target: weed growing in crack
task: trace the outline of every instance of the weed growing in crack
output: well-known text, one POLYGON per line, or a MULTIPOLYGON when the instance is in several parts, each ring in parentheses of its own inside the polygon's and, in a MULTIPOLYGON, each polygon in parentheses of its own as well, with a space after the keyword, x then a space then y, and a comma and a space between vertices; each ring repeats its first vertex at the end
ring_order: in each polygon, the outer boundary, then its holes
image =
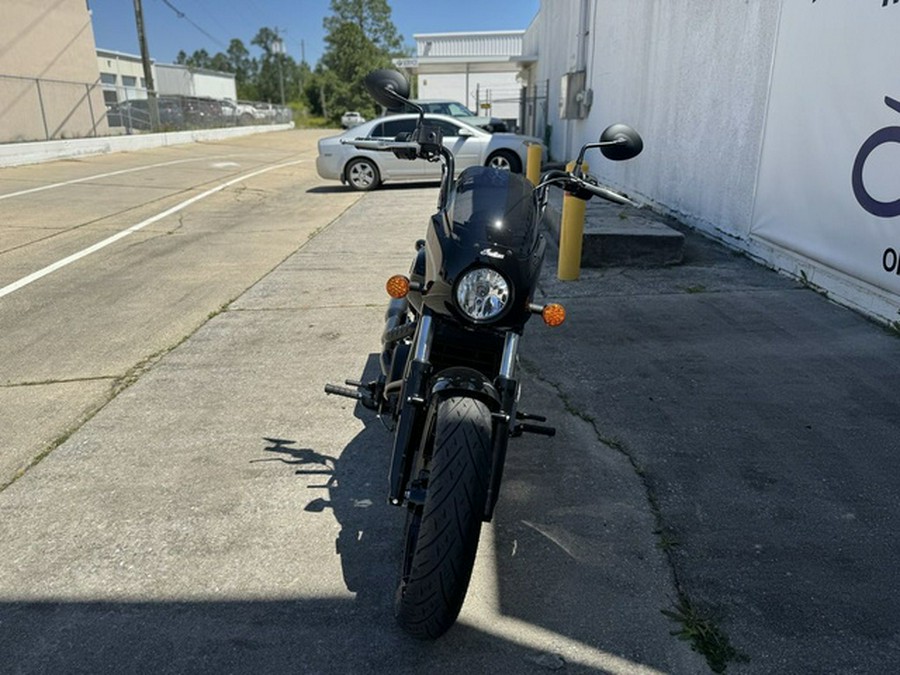
POLYGON ((673 636, 690 643, 693 650, 705 657, 710 668, 715 673, 725 673, 729 663, 749 663, 749 657, 733 647, 727 635, 720 627, 711 613, 696 606, 682 593, 672 609, 662 609, 662 614, 680 625, 680 630, 670 631, 673 636))

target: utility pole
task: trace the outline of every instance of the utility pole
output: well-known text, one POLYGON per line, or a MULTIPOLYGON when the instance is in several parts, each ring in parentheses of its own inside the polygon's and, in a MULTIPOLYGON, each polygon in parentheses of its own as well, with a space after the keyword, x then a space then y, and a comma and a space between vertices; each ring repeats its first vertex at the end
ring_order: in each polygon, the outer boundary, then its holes
POLYGON ((134 0, 135 17, 136 21, 138 37, 140 47, 148 99, 148 107, 150 119, 150 125, 151 131, 155 131, 159 130, 159 115, 157 95, 154 84, 152 69, 146 38, 143 16, 141 0, 134 0))
POLYGON ((278 27, 275 30, 276 37, 271 46, 272 51, 276 59, 278 69, 281 105, 285 106, 283 67, 283 61, 285 50, 283 41, 280 36, 278 27))

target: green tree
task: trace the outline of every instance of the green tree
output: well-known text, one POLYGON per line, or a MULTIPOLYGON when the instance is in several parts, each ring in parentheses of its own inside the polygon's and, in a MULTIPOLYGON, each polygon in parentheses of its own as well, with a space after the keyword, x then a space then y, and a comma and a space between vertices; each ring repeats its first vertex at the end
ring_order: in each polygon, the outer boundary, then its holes
POLYGON ((391 8, 386 0, 332 0, 331 7, 333 15, 324 19, 323 23, 327 32, 331 34, 338 30, 342 23, 352 23, 357 25, 363 34, 379 49, 389 55, 397 55, 403 52, 403 43, 402 36, 398 34, 396 28, 391 20, 391 8))
POLYGON ((250 53, 241 40, 236 38, 231 40, 225 55, 229 64, 229 72, 234 72, 238 99, 257 99, 257 94, 255 81, 258 65, 256 61, 250 57, 250 53))
POLYGON ((391 66, 391 57, 404 54, 402 40, 390 18, 391 10, 386 0, 331 0, 332 15, 324 19, 323 24, 327 32, 325 39, 326 47, 321 60, 305 92, 311 109, 336 122, 345 110, 358 110, 368 117, 376 114, 375 104, 362 85, 363 77, 373 69, 391 66))

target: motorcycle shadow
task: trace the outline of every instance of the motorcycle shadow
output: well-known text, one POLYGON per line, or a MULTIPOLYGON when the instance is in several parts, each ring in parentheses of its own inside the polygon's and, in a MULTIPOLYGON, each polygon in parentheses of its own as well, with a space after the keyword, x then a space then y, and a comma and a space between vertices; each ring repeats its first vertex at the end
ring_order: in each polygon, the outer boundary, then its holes
MULTIPOLYGON (((400 558, 400 543, 398 533, 401 521, 396 509, 386 502, 387 478, 391 447, 391 436, 372 412, 357 404, 353 414, 366 425, 335 458, 310 449, 293 447, 296 441, 267 437, 266 452, 279 454, 282 462, 296 466, 295 475, 314 479, 307 487, 313 494, 304 508, 304 512, 324 514, 330 510, 341 527, 335 543, 335 551, 340 557, 344 582, 348 590, 356 594, 356 601, 389 612, 393 601, 395 578, 400 558)), ((359 379, 363 381, 374 379, 380 371, 378 354, 371 354, 359 379)))

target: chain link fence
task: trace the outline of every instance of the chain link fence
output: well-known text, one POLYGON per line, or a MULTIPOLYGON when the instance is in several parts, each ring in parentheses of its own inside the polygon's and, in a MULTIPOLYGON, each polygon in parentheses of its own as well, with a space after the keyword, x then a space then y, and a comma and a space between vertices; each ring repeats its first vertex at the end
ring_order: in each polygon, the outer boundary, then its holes
POLYGON ((159 128, 151 129, 150 103, 147 90, 129 89, 127 100, 117 100, 115 92, 99 82, 94 84, 0 75, 0 143, 53 140, 163 131, 217 128, 246 125, 282 124, 292 122, 292 112, 289 107, 263 102, 238 101, 192 96, 158 96, 159 128))
POLYGON ((108 133, 105 121, 106 109, 100 84, 76 83, 63 81, 0 75, 0 143, 90 137, 108 133))

